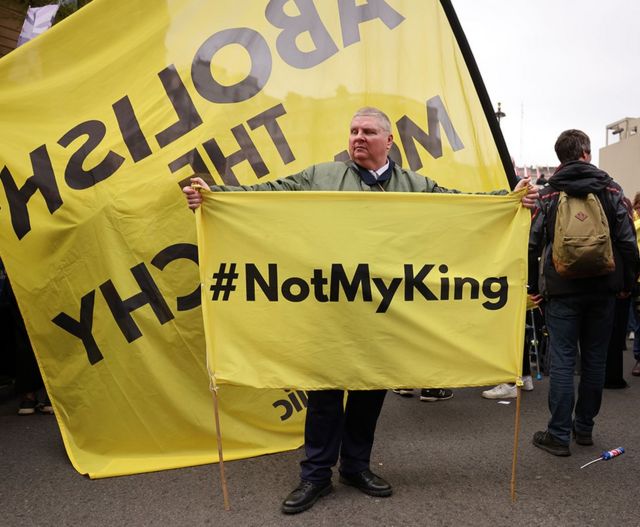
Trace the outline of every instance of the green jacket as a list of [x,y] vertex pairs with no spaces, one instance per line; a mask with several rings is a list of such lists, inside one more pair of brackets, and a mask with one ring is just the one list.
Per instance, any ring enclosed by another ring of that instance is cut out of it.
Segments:
[[[381,184],[382,189],[377,185],[370,186],[363,182],[353,162],[348,160],[347,162],[330,162],[313,165],[296,174],[269,182],[248,186],[212,186],[210,190],[217,191],[375,191],[404,192],[451,193],[462,193],[458,190],[441,187],[432,179],[394,165],[391,179]],[[491,191],[490,194],[507,194],[505,190]]]

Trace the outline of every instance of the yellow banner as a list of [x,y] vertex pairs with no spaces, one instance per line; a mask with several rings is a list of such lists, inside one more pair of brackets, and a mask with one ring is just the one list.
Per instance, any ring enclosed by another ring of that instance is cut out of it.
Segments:
[[[436,0],[371,0],[367,3],[284,0],[242,2],[242,6],[213,0],[144,1],[97,0],[0,61],[0,253],[13,285],[52,401],[69,457],[78,471],[97,477],[203,463],[217,459],[205,362],[194,218],[185,205],[179,188],[194,171],[208,173],[217,184],[254,183],[296,172],[312,163],[344,157],[350,116],[362,105],[379,106],[391,116],[396,143],[392,155],[404,166],[434,177],[440,184],[469,191],[508,187],[505,172],[484,110],[443,6]],[[305,405],[300,394],[223,388],[221,405],[226,455],[232,459],[299,446]]]
[[437,194],[349,192],[256,192],[224,193],[206,192],[198,224],[203,306],[209,363],[217,383],[268,388],[328,389],[370,389],[396,387],[457,387],[513,382],[521,375],[526,297],[526,261],[530,213],[519,205],[519,196],[484,196]]

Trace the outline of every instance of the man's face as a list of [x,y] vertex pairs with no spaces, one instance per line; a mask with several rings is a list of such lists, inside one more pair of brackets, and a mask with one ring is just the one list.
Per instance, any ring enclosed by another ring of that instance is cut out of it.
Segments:
[[385,131],[377,118],[373,116],[356,116],[351,123],[349,141],[349,152],[350,158],[364,168],[372,170],[376,170],[384,165],[387,159],[387,155],[393,141],[393,137],[390,133]]

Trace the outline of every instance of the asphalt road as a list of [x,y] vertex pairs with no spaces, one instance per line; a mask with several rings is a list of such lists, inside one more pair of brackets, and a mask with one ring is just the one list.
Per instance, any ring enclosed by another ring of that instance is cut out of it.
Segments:
[[[594,431],[594,447],[572,446],[572,457],[556,458],[530,445],[534,431],[546,428],[548,378],[535,382],[535,391],[523,394],[517,468],[517,501],[511,501],[510,485],[514,432],[515,399],[508,405],[480,398],[481,388],[458,389],[451,400],[428,404],[389,393],[380,419],[371,467],[395,486],[391,498],[372,498],[335,481],[335,492],[320,500],[311,510],[296,516],[283,516],[278,509],[283,498],[297,484],[299,451],[225,463],[232,511],[224,511],[217,465],[211,465],[93,481],[76,473],[68,461],[54,417],[42,415],[17,417],[15,397],[0,401],[0,525],[5,527],[46,526],[300,526],[581,526],[640,526],[640,377],[625,375],[631,387],[624,390],[605,390],[603,406]],[[625,455],[610,461],[601,461],[581,470],[580,466],[606,450],[620,446],[626,449]],[[625,373],[632,368],[631,353],[625,352]]]

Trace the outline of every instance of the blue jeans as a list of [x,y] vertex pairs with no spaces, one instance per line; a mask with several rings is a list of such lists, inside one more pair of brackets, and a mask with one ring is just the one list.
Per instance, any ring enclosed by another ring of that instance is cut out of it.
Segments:
[[[551,360],[549,394],[548,402],[551,415],[548,425],[548,432],[564,445],[570,443],[572,424],[578,432],[591,433],[594,423],[593,419],[598,413],[600,408],[604,383],[607,353],[613,322],[615,299],[613,294],[585,294],[550,298],[546,304],[545,315],[549,338],[550,356]],[[578,349],[581,357],[581,374],[578,390],[577,405],[575,399],[574,374]]]

